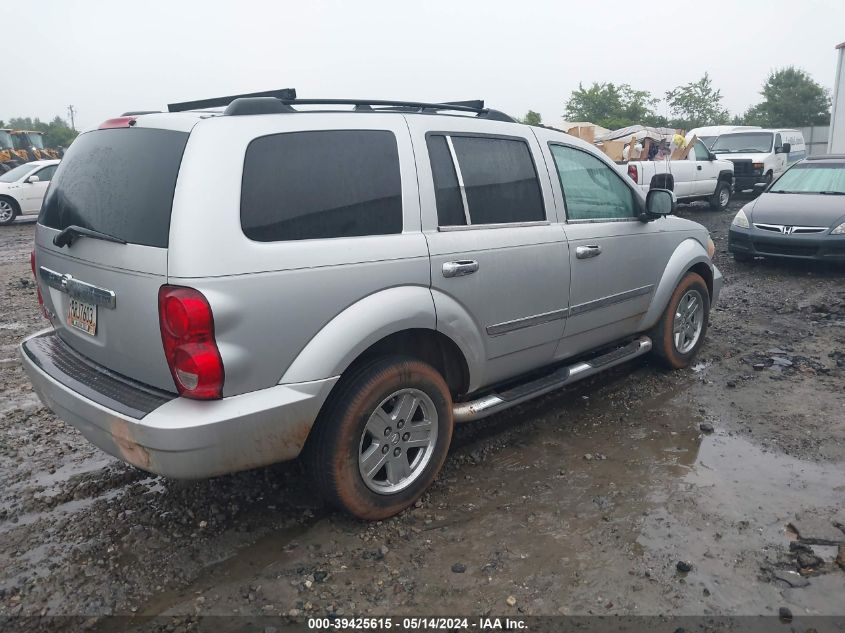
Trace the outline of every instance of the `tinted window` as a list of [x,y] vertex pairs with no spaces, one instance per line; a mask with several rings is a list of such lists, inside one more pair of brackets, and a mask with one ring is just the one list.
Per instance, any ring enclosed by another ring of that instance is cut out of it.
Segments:
[[277,241],[400,233],[402,229],[401,185],[397,145],[394,135],[387,131],[348,130],[286,133],[257,138],[249,146],[245,156],[241,201],[241,221],[244,233],[251,239],[259,241]]
[[709,160],[710,153],[704,144],[699,140],[694,143],[693,149],[695,160],[702,161]]
[[445,226],[466,225],[466,218],[462,199],[451,153],[445,136],[439,135],[432,135],[427,138],[427,143],[434,183],[439,225]]
[[471,224],[507,223],[546,220],[540,188],[533,162],[527,145],[524,141],[498,138],[451,136],[464,184]]
[[32,174],[37,176],[41,182],[49,182],[51,179],[57,168],[57,165],[53,165],[44,168]]
[[633,192],[623,181],[619,174],[601,160],[584,151],[560,145],[551,145],[550,150],[553,155],[564,196],[568,220],[595,219],[613,219],[633,217],[637,214],[638,208]]
[[188,133],[146,128],[121,128],[95,131],[80,135],[71,145],[53,177],[39,217],[39,223],[58,230],[75,225],[109,234],[131,243],[157,247],[167,247],[173,197],[181,159],[188,137]]

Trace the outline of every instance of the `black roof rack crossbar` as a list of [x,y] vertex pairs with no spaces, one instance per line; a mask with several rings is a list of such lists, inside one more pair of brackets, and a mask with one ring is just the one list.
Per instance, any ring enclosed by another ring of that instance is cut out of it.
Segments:
[[235,99],[257,97],[273,97],[283,101],[287,101],[292,99],[296,99],[296,90],[292,88],[283,89],[244,94],[212,98],[178,103],[168,104],[168,112],[182,112],[184,111],[227,106]]
[[406,108],[416,110],[448,110],[481,113],[485,111],[484,102],[479,100],[475,101],[436,103],[408,101],[361,99],[314,99],[280,98],[283,102],[289,105],[343,105],[364,106],[380,106]]

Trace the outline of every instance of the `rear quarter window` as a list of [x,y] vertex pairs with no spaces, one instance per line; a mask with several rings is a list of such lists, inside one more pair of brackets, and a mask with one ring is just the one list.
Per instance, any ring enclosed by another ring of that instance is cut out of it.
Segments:
[[173,199],[178,173],[188,136],[185,132],[145,128],[119,128],[89,132],[79,136],[67,151],[53,176],[38,221],[48,227],[61,230],[72,224],[111,235],[130,243],[163,248],[167,247]]
[[241,198],[241,226],[247,238],[263,242],[392,234],[402,232],[401,182],[397,144],[392,132],[374,130],[335,130],[285,133],[256,138],[247,148],[244,164]]

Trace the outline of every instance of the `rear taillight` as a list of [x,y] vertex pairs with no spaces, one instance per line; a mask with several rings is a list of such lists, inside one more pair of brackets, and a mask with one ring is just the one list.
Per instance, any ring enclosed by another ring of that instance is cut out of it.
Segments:
[[36,287],[38,303],[43,316],[49,320],[49,316],[46,310],[43,299],[38,280],[38,276],[36,270],[36,260],[35,251],[33,250],[30,257],[31,268]]
[[638,167],[634,164],[629,164],[627,169],[627,173],[630,178],[636,183],[638,183]]
[[136,124],[136,117],[132,116],[123,116],[109,119],[100,124],[99,129],[127,128]]
[[193,399],[221,399],[224,379],[224,370],[222,360],[214,336],[213,316],[210,305],[202,293],[193,288],[174,286],[162,286],[159,291],[159,311],[160,327],[165,356],[179,394]]

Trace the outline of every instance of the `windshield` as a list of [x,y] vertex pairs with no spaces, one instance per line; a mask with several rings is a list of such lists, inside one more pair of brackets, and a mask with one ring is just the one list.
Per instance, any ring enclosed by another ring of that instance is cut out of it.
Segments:
[[9,183],[15,182],[19,180],[35,169],[37,167],[30,164],[24,164],[13,169],[0,176],[0,182]]
[[768,132],[763,133],[757,132],[755,133],[737,133],[727,134],[719,136],[713,144],[711,149],[715,153],[767,153],[772,150],[773,138],[773,134]]
[[13,145],[12,138],[8,131],[0,130],[0,149],[12,149]]
[[698,139],[704,143],[704,144],[707,148],[711,148],[713,144],[713,142],[719,137],[715,136],[699,136]]
[[29,132],[27,135],[31,146],[40,149],[44,149],[43,135],[36,133]]
[[48,227],[60,230],[75,225],[110,235],[131,243],[157,247],[167,247],[173,198],[182,155],[188,139],[188,133],[167,130],[140,128],[121,128],[89,132],[78,137],[68,150],[54,175],[42,207],[39,222]]
[[829,163],[801,163],[788,170],[775,182],[769,190],[770,193],[779,193],[840,194],[845,195],[845,162]]

